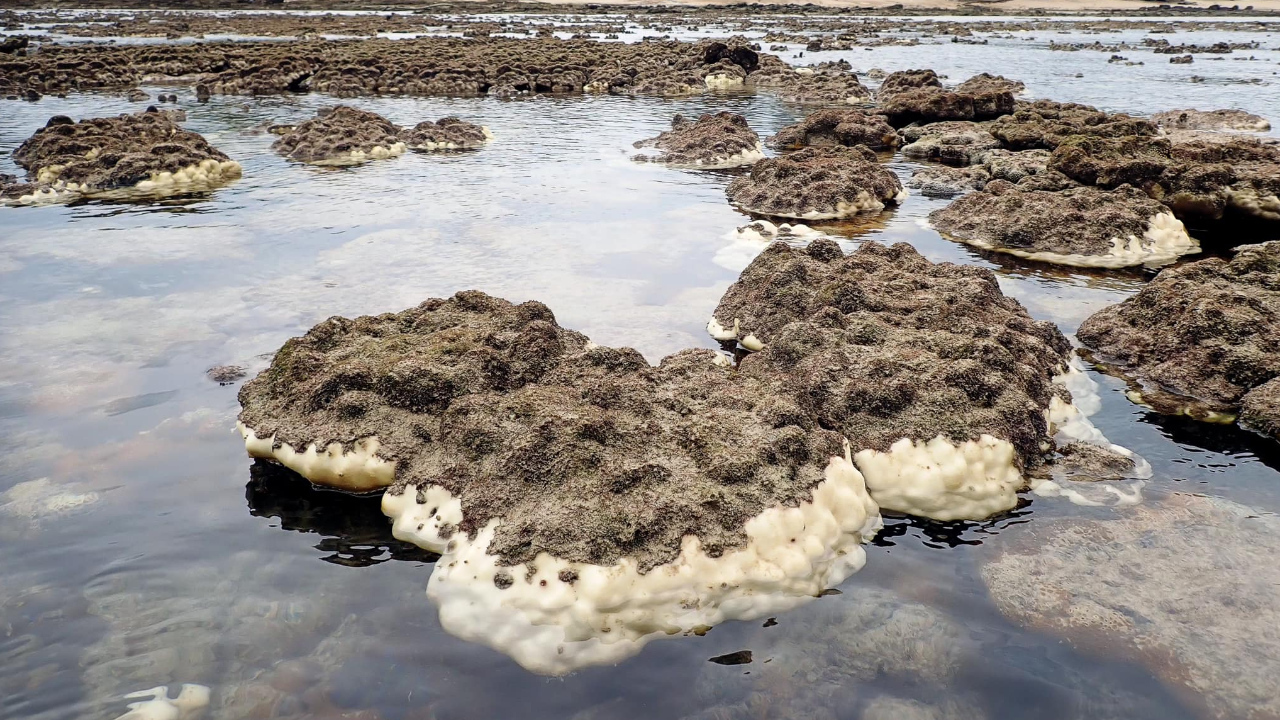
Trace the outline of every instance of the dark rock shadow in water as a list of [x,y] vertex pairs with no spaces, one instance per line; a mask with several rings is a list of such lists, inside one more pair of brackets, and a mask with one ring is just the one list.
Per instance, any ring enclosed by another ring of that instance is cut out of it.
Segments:
[[392,537],[390,520],[380,511],[381,496],[356,496],[317,488],[296,473],[268,461],[255,460],[250,469],[250,480],[246,487],[246,499],[251,516],[278,519],[281,529],[318,534],[322,539],[314,546],[324,554],[321,560],[350,567],[365,567],[393,560],[432,563],[440,556]]

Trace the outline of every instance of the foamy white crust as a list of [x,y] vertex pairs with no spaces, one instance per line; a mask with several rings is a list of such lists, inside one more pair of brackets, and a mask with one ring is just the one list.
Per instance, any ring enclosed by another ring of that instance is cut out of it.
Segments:
[[723,341],[737,340],[740,329],[740,320],[735,319],[732,328],[726,328],[720,324],[716,318],[712,317],[708,322],[707,327],[707,331],[714,340]]
[[968,519],[977,520],[1014,508],[1017,503],[1017,493],[1026,485],[1014,461],[1014,447],[1008,442],[983,433],[977,441],[966,441],[957,446],[941,435],[928,441],[897,440],[886,453],[869,449],[858,452],[853,458],[865,477],[868,490],[881,508],[944,521]]
[[742,271],[771,242],[779,240],[797,245],[806,244],[816,238],[827,236],[822,232],[802,224],[787,224],[775,225],[769,221],[757,220],[727,233],[723,238],[730,243],[719,249],[713,257],[713,262],[717,265],[736,272]]
[[482,147],[490,142],[494,139],[494,135],[486,125],[481,128],[484,135],[484,140],[477,142],[465,142],[460,144],[453,142],[435,142],[429,141],[407,145],[409,149],[426,152],[476,149]]
[[1155,266],[1169,263],[1184,255],[1199,253],[1201,249],[1198,241],[1188,235],[1183,223],[1171,213],[1161,212],[1150,218],[1147,228],[1141,238],[1130,234],[1127,239],[1116,237],[1111,239],[1112,247],[1105,254],[1093,255],[1072,253],[1068,254],[1045,251],[1036,251],[1000,246],[974,239],[964,238],[943,233],[946,237],[987,250],[1011,255],[1030,260],[1068,266],[1109,269],[1114,269],[1144,265]]
[[1240,187],[1238,188],[1229,188],[1226,192],[1227,199],[1233,208],[1252,216],[1274,222],[1280,222],[1280,196],[1259,194],[1253,187]]
[[202,715],[209,704],[211,693],[207,686],[185,682],[176,698],[168,698],[168,687],[161,686],[124,695],[123,699],[147,698],[127,705],[128,711],[116,720],[194,720]]
[[704,77],[704,82],[709,89],[722,89],[739,88],[745,85],[745,78],[729,73],[712,73]]
[[276,448],[275,436],[260,438],[254,430],[237,421],[236,427],[243,437],[246,450],[251,457],[275,460],[313,483],[353,492],[368,492],[388,486],[394,481],[395,463],[378,457],[379,441],[374,437],[358,440],[351,451],[345,451],[340,443],[332,443],[322,451],[313,442],[301,453],[288,443],[280,442]]
[[[438,485],[425,487],[425,504],[417,503],[417,487],[409,485],[401,495],[383,495],[382,510],[393,519],[393,536],[440,554],[426,592],[439,605],[441,626],[456,636],[493,647],[535,673],[558,675],[591,665],[616,663],[639,652],[651,640],[700,630],[730,620],[748,620],[796,607],[847,578],[866,564],[862,545],[882,527],[878,507],[867,493],[862,476],[848,458],[832,457],[810,501],[793,508],[769,508],[746,522],[747,545],[713,558],[704,553],[696,536],[685,536],[678,559],[641,574],[630,557],[610,566],[571,562],[542,552],[533,562],[534,572],[525,564],[503,568],[486,551],[500,520],[490,521],[472,541],[463,533],[441,538],[441,525],[457,525],[463,517],[460,501]],[[514,580],[505,590],[494,585],[499,572]],[[572,584],[558,579],[562,572],[577,573]]]
[[[749,213],[766,216],[807,220],[832,220],[855,216],[862,213],[879,212],[885,208],[885,203],[864,190],[858,192],[854,198],[838,200],[834,209],[813,210],[801,213],[754,208],[738,203],[733,204]],[[908,195],[906,189],[898,191],[890,200],[895,203],[900,203],[906,199]]]
[[[35,192],[17,197],[17,203],[23,205],[43,205],[71,201],[81,197],[109,198],[159,195],[161,196],[180,192],[210,190],[223,185],[241,176],[242,168],[238,162],[207,159],[175,172],[153,172],[148,180],[140,181],[131,188],[100,189],[89,185],[60,180],[59,177],[65,166],[55,165],[42,168],[37,172],[36,182],[47,185]],[[86,157],[96,155],[93,150]]]
[[389,146],[377,145],[367,151],[359,148],[351,150],[348,154],[336,156],[319,160],[307,161],[307,164],[326,167],[331,166],[339,167],[357,165],[370,161],[398,157],[406,151],[406,145],[402,142],[396,142]]

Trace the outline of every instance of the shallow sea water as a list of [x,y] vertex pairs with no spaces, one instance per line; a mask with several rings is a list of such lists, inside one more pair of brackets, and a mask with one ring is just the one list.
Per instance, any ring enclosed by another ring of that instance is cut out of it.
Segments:
[[[633,345],[653,361],[687,346],[715,347],[702,326],[738,270],[725,235],[748,219],[728,206],[722,191],[733,173],[676,171],[630,162],[630,143],[663,131],[674,113],[742,112],[763,138],[805,113],[766,94],[721,93],[680,100],[573,97],[518,100],[387,98],[349,101],[405,125],[450,114],[491,126],[497,140],[479,152],[408,156],[338,171],[291,164],[270,152],[266,123],[302,120],[333,99],[317,95],[270,98],[219,97],[198,105],[190,88],[149,86],[147,92],[176,91],[194,129],[244,165],[244,178],[209,195],[144,205],[98,204],[0,209],[0,494],[0,617],[0,718],[112,718],[124,711],[123,693],[193,681],[213,688],[212,718],[271,717],[485,718],[859,717],[886,698],[910,698],[956,718],[1182,718],[1191,712],[1145,668],[1082,651],[1007,622],[996,611],[977,573],[996,535],[1012,535],[1039,518],[1114,514],[1040,498],[988,523],[943,525],[889,517],[862,570],[833,593],[773,623],[727,623],[704,635],[656,642],[627,662],[551,679],[528,674],[500,653],[449,637],[424,593],[433,557],[394,540],[376,502],[315,490],[285,473],[251,465],[235,432],[236,386],[220,387],[203,376],[209,366],[238,363],[258,372],[281,343],[328,316],[388,312],[471,287],[518,301],[543,300],[562,323],[605,345]],[[1047,32],[1026,32],[1023,39],[809,54],[795,62],[848,58],[857,69],[933,67],[957,81],[982,70],[1025,80],[1031,95],[1141,113],[1181,107],[1240,107],[1280,121],[1276,33],[1259,33],[1258,61],[1198,60],[1188,70],[1144,49],[1124,52],[1145,66],[1106,65],[1107,54],[1049,52]],[[1127,401],[1122,382],[1093,372],[1104,394],[1096,425],[1154,465],[1149,498],[1185,490],[1221,496],[1271,514],[1280,509],[1280,448],[1245,431],[1156,416]],[[1059,270],[974,251],[922,227],[921,220],[946,202],[913,196],[897,211],[828,229],[849,241],[909,242],[930,259],[977,264],[997,271],[1006,292],[1069,333],[1094,310],[1137,292],[1143,273]],[[142,109],[117,94],[79,94],[32,103],[0,101],[0,172],[15,172],[8,153],[54,114],[90,117]],[[1179,33],[1171,42],[1242,41],[1246,33]],[[722,666],[707,659],[753,649],[751,664]],[[917,165],[899,157],[889,163],[905,180]]]

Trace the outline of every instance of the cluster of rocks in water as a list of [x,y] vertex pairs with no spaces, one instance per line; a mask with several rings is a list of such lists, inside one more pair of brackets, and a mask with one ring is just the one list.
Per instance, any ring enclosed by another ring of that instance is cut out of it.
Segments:
[[404,153],[406,149],[429,151],[475,149],[487,143],[493,136],[487,128],[449,117],[434,122],[425,121],[411,128],[399,127],[378,114],[346,106],[322,108],[312,119],[295,126],[274,126],[271,130],[281,136],[271,145],[274,151],[292,160],[320,166],[357,165],[371,160],[391,158]]

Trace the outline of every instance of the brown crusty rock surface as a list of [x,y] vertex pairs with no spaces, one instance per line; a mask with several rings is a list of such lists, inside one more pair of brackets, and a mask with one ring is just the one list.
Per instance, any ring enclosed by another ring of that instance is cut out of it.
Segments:
[[346,106],[319,109],[316,116],[284,132],[271,146],[274,151],[290,160],[319,165],[341,165],[356,164],[369,159],[379,159],[400,154],[404,149],[400,128],[378,114]]
[[827,109],[811,113],[800,122],[782,129],[767,142],[773,147],[787,150],[813,146],[843,145],[847,146],[864,145],[875,150],[896,148],[901,142],[901,138],[882,116],[854,109]]
[[704,114],[694,122],[678,114],[672,121],[672,129],[652,138],[636,142],[635,148],[654,148],[659,152],[655,155],[635,155],[635,160],[656,162],[678,167],[724,168],[748,165],[764,157],[759,136],[752,130],[743,116],[729,111],[712,114]]
[[910,126],[902,129],[902,135],[908,143],[901,149],[904,155],[912,158],[938,161],[952,165],[964,166],[978,162],[986,152],[999,147],[999,142],[980,125],[967,121],[945,121],[916,126]]
[[626,556],[636,559],[643,572],[676,558],[684,535],[697,535],[712,556],[746,542],[744,522],[768,507],[795,505],[809,499],[830,457],[842,453],[841,437],[778,405],[776,388],[713,363],[713,350],[686,350],[651,367],[637,351],[593,346],[581,334],[560,328],[550,310],[536,301],[515,305],[474,290],[396,313],[350,319],[334,317],[281,347],[268,369],[240,389],[241,421],[258,432],[297,447],[378,437],[381,457],[396,462],[396,482],[387,492],[400,493],[407,484],[442,486],[461,499],[464,519],[456,531],[473,535],[493,517],[503,518],[489,551],[507,565],[532,561],[540,551],[575,561],[609,565]]
[[998,118],[987,128],[1008,150],[1053,149],[1065,139],[1077,135],[1110,138],[1138,135],[1153,136],[1159,132],[1157,126],[1151,121],[1122,114],[1108,114],[1091,106],[1045,100],[1037,100],[1033,102],[1017,101],[1011,114]]
[[[1280,241],[1240,247],[1230,259],[1211,258],[1163,270],[1136,295],[1096,313],[1083,322],[1076,336],[1102,361],[1111,364],[1141,387],[1142,400],[1161,412],[1194,414],[1235,413],[1250,392],[1263,387],[1280,374]],[[1251,421],[1266,426],[1269,403],[1264,400],[1274,389],[1266,388],[1254,400]]]
[[896,175],[877,161],[874,152],[863,146],[807,147],[794,153],[757,162],[749,174],[737,178],[728,185],[726,192],[731,202],[739,208],[760,215],[801,219],[832,219],[851,216],[863,212],[878,212],[886,205],[899,203],[904,191]]
[[957,92],[974,93],[1009,92],[1016,95],[1026,90],[1025,83],[998,75],[993,75],[984,72],[973,76],[955,87]]
[[[129,189],[164,172],[174,173],[208,161],[216,162],[220,167],[231,162],[229,157],[207,142],[201,135],[181,128],[165,112],[147,111],[139,113],[74,121],[66,116],[56,116],[13,151],[14,162],[25,170],[30,191],[51,187],[57,184],[75,183],[82,193]],[[216,175],[239,176],[239,167],[232,162]]]
[[1249,132],[1265,132],[1271,129],[1270,123],[1260,116],[1237,109],[1225,109],[1206,111],[1191,109],[1183,109],[1157,113],[1150,119],[1166,131]]
[[754,335],[764,348],[743,358],[738,369],[743,376],[776,380],[784,389],[778,403],[817,426],[845,434],[855,447],[884,451],[900,438],[930,439],[941,435],[956,443],[973,440],[985,433],[1012,443],[1021,468],[1040,466],[1050,441],[1044,413],[1055,390],[1051,379],[1069,359],[1070,345],[1052,323],[1035,321],[1018,302],[1003,295],[993,272],[972,266],[931,263],[906,243],[885,246],[868,241],[846,257],[832,241],[820,239],[801,250],[776,242],[754,260],[720,301],[713,317],[724,327],[740,326],[739,337]]
[[446,117],[434,122],[426,121],[401,131],[400,138],[410,150],[436,150],[473,149],[478,148],[489,142],[491,136],[484,127],[452,117]]
[[[1026,189],[1003,180],[987,182],[981,191],[968,194],[929,215],[929,221],[936,229],[954,239],[986,249],[1022,253],[1050,253],[1061,256],[1107,256],[1113,249],[1117,238],[1125,245],[1129,238],[1143,238],[1155,216],[1169,213],[1167,208],[1128,185],[1108,191],[1092,187],[1080,187],[1057,191]],[[1143,264],[1143,260],[1136,256],[1129,264]]]

